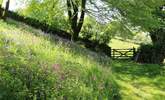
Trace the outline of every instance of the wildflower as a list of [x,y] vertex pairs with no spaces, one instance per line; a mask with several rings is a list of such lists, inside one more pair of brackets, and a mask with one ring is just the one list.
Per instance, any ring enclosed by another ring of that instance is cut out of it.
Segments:
[[57,72],[61,71],[60,70],[61,65],[59,64],[54,64],[53,66],[53,70]]

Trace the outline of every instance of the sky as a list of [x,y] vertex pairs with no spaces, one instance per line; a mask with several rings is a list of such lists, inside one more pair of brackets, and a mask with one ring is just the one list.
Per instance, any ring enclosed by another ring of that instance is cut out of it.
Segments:
[[[24,8],[26,3],[26,0],[10,0],[10,5],[9,10],[15,11],[16,10],[22,8]],[[3,3],[3,8],[5,5],[7,0],[4,0]]]

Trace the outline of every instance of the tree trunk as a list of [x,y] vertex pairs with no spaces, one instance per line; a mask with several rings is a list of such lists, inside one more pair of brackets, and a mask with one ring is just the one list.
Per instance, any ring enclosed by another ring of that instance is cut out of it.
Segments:
[[0,3],[0,20],[2,18],[2,14],[3,10],[2,9],[2,5]]
[[[79,34],[81,30],[84,20],[85,12],[86,0],[82,0],[81,3],[81,11],[79,11],[79,8],[78,3],[77,3],[72,0],[67,0],[68,13],[69,19],[71,25],[72,33],[72,39],[73,41],[77,41],[79,36]],[[78,13],[82,13],[81,14],[79,19]]]
[[157,29],[155,29],[150,32],[150,36],[152,41],[152,45],[147,45],[141,46],[141,47],[139,52],[137,61],[141,63],[150,63],[159,64],[163,63],[163,62],[165,58],[165,29],[161,28]]
[[1,0],[0,5],[0,20],[2,17],[3,10],[2,7],[3,0]]
[[153,46],[155,47],[154,58],[153,56],[153,61],[156,61],[153,63],[163,63],[163,62],[165,58],[165,29],[161,28],[157,29],[155,29],[155,30],[151,32],[150,36],[152,40]]
[[81,9],[81,13],[78,25],[77,26],[77,30],[76,28],[77,31],[73,34],[75,34],[74,37],[75,35],[74,39],[77,39],[81,30],[81,29],[83,25],[85,14],[85,10],[86,6],[85,8],[86,4],[86,0],[82,0]]
[[2,16],[5,21],[6,19],[9,8],[10,2],[10,0],[8,0],[6,3],[5,11],[4,12],[3,16]]

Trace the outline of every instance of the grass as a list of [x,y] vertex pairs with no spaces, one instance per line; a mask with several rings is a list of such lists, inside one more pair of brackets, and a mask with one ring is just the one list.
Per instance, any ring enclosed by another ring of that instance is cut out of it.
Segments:
[[121,98],[123,98],[123,100],[164,100],[165,98],[165,66],[156,65],[148,64],[139,64],[129,61],[113,61],[112,65],[113,74],[115,77],[115,79],[120,87]]
[[109,46],[113,48],[114,49],[123,49],[134,48],[132,47],[138,48],[139,46],[139,45],[132,43],[124,41],[122,41],[118,39],[112,39],[110,43],[109,42]]
[[21,23],[18,23],[9,19],[7,23],[0,20],[0,76],[0,99],[7,100],[13,100],[34,99],[32,100],[39,99],[43,100],[46,98],[49,100],[55,99],[60,100],[66,99],[70,100],[77,99],[75,100],[84,99],[88,99],[92,100],[97,99],[116,99],[120,98],[118,94],[118,90],[116,82],[114,81],[110,66],[110,60],[108,57],[102,56],[90,51],[80,47],[73,43],[55,36],[49,35],[42,32],[34,29],[28,26]]
[[[77,100],[81,99],[86,100],[115,100],[119,99],[126,100],[165,100],[165,66],[161,65],[141,64],[135,63],[131,61],[115,60],[113,61],[107,57],[97,54],[79,46],[76,44],[60,38],[56,36],[49,35],[21,23],[16,22],[12,20],[8,20],[7,22],[0,21],[0,87],[0,99],[7,100],[13,100],[34,99],[38,98],[42,100],[46,97],[48,100],[52,100],[52,98],[56,98],[58,100],[68,99],[69,100]],[[133,44],[125,42],[124,45],[117,40],[114,40],[112,48],[132,48],[132,46],[137,46]]]

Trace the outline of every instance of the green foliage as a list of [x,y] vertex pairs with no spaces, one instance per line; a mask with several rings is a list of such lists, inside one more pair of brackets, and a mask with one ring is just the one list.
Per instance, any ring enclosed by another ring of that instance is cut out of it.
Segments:
[[[148,51],[142,48],[141,50],[145,50],[144,51],[144,54],[141,55],[140,61],[148,63],[159,63],[163,61],[165,57],[164,42],[164,25],[165,27],[164,20],[164,11],[162,10],[162,6],[164,6],[165,4],[164,0],[127,0],[127,2],[124,2],[124,0],[103,0],[108,2],[110,6],[114,8],[119,12],[117,17],[118,19],[132,27],[135,27],[134,30],[142,30],[146,32],[150,32],[150,36],[152,41],[154,50],[147,56],[145,57],[141,56],[144,55]],[[161,50],[161,54],[157,54],[159,50],[160,52]],[[146,61],[147,58],[148,58],[148,59],[150,61]],[[156,42],[156,46],[155,44]],[[144,60],[142,60],[143,58]],[[122,26],[123,28],[123,25]],[[161,61],[158,61],[159,60]]]
[[[23,15],[41,20],[41,21],[45,21],[48,24],[54,27],[66,30],[70,30],[70,26],[67,20],[65,19],[67,18],[65,15],[67,12],[66,8],[64,7],[66,2],[64,2],[56,0],[42,0],[44,1],[31,0],[27,8],[22,11]],[[85,21],[81,32],[81,36],[88,39],[97,41],[101,43],[109,43],[110,39],[117,35],[118,36],[126,38],[132,38],[135,32],[131,31],[134,30],[130,28],[133,27],[129,24],[123,21],[117,20],[112,21],[111,23],[103,24],[96,22],[96,19],[93,18],[88,16],[88,17],[85,18]],[[80,7],[81,3],[80,1],[73,0],[73,3]],[[78,30],[78,28],[74,28],[77,30]],[[78,21],[73,21],[76,22]],[[75,33],[77,33],[76,31]],[[48,13],[45,13],[46,12]]]
[[[149,45],[147,44],[147,45],[141,45],[139,49],[139,54],[140,54],[140,56],[138,55],[138,61],[140,62],[140,59],[142,62],[147,62],[150,63],[151,61],[153,59],[153,60],[156,60],[151,57],[153,56],[153,51],[155,50],[153,49],[153,45],[151,44]],[[149,58],[152,58],[152,59]]]
[[93,99],[115,99],[119,98],[117,87],[115,82],[111,73],[111,69],[105,66],[110,66],[109,61],[110,59],[105,57],[101,57],[92,52],[89,51],[69,42],[63,41],[54,37],[50,35],[46,35],[40,34],[40,31],[30,28],[22,24],[11,21],[7,23],[10,23],[10,25],[1,21],[0,22],[0,67],[0,99],[10,99],[14,100],[31,99],[35,100],[38,99],[42,100],[47,99]]
[[83,28],[81,34],[82,37],[88,39],[92,40],[97,41],[100,43],[105,43],[105,44],[109,43],[109,42],[114,35],[111,31],[110,25],[108,24],[104,25],[97,22],[94,18],[90,17],[87,17],[85,20]]
[[155,9],[160,7],[164,4],[164,0],[127,0],[127,2],[126,2],[123,0],[103,0],[109,3],[110,7],[116,8],[119,12],[124,18],[123,19],[125,23],[132,23],[133,26],[140,26],[143,28],[141,29],[149,30],[150,28],[154,28],[160,26],[160,22],[158,18],[158,17],[153,13],[157,10]]
[[109,29],[110,27],[109,32],[112,34],[114,35],[112,36],[116,36],[121,37],[125,39],[132,39],[133,37],[134,36],[135,36],[136,31],[130,28],[132,27],[126,23],[123,23],[123,21],[115,20],[117,21],[112,21],[109,25]]
[[115,36],[121,37],[125,39],[132,39],[135,35],[136,31],[132,31],[134,30],[130,28],[132,27],[130,26],[129,25],[122,22],[123,21],[115,20],[113,21],[108,23],[102,24],[98,22],[93,18],[88,16],[89,17],[86,17],[83,28],[81,32],[81,36],[84,38],[86,38],[92,40],[99,41],[100,43],[104,43],[106,44],[110,42],[112,38],[117,37]]
[[65,15],[65,7],[62,3],[64,2],[57,0],[46,0],[40,1],[36,0],[33,0],[29,1],[28,7],[27,7],[22,11],[19,12],[25,16],[37,19],[41,21],[45,21],[46,23],[55,27],[58,28],[66,30],[69,28],[69,23],[68,25],[67,19]]
[[2,5],[3,1],[4,0],[0,0],[0,5]]
[[160,64],[163,63],[164,59],[164,53],[163,52],[165,51],[162,51],[162,44],[158,43],[153,45],[151,44],[144,45],[142,44],[139,49],[139,54],[136,56],[138,57],[137,60],[138,62],[145,63],[156,63]]
[[[55,0],[46,0],[42,1],[32,0],[29,5],[26,9],[21,12],[26,16],[38,19],[46,22],[50,25],[57,28],[68,30],[70,29],[70,26],[66,20],[67,17],[65,15],[66,11],[65,7],[63,9],[62,6],[65,6],[65,2],[63,2]],[[97,20],[89,16],[85,18],[85,21],[81,32],[81,36],[88,39],[97,41],[101,43],[109,43],[110,39],[117,35],[126,38],[131,37],[134,35],[132,31],[130,30],[130,26],[121,21],[114,21],[110,23],[105,24],[101,24],[95,21]],[[73,2],[79,6],[80,6],[80,1],[75,1],[73,0]],[[48,13],[45,13],[46,12]]]

